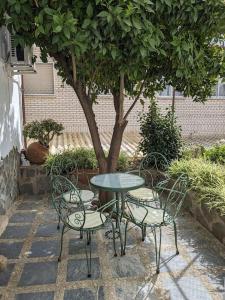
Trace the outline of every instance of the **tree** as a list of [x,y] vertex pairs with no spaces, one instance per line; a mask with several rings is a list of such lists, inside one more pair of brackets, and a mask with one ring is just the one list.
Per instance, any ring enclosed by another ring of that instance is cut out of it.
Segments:
[[[189,0],[90,0],[0,0],[0,23],[7,26],[10,31],[15,34],[16,42],[21,45],[30,45],[35,44],[40,47],[42,60],[46,61],[48,55],[54,58],[58,72],[66,83],[73,87],[83,109],[89,128],[94,148],[101,172],[115,171],[120,150],[123,133],[126,127],[129,114],[137,102],[147,98],[154,97],[155,92],[163,89],[169,83],[186,96],[192,96],[195,101],[205,101],[210,94],[218,76],[224,76],[225,65],[224,50],[211,42],[224,37],[224,18],[225,4],[223,0],[209,0],[205,1]],[[103,150],[93,109],[93,105],[98,101],[97,96],[101,93],[107,93],[112,92],[116,115],[113,133],[109,152],[107,157]],[[131,102],[129,110],[124,112],[124,98],[129,97]]]

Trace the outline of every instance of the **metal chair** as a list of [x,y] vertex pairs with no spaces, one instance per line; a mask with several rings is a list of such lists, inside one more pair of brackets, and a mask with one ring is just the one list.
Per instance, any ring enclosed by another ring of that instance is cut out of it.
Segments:
[[167,178],[166,171],[168,167],[168,162],[164,155],[160,153],[156,152],[152,152],[143,158],[138,169],[129,171],[129,173],[133,173],[145,178],[145,186],[129,192],[127,193],[127,197],[138,202],[142,203],[147,204],[151,202],[155,202],[156,203],[158,199],[158,195],[155,189],[157,183]]
[[[63,197],[66,202],[75,203],[79,202],[80,201],[79,197],[82,199],[83,202],[85,206],[90,206],[91,203],[95,196],[95,193],[94,195],[93,191],[86,189],[80,189],[76,187],[77,190],[79,192],[79,196],[77,194],[75,194],[71,197],[72,196],[68,193],[64,193]],[[62,175],[61,173],[62,167],[62,163],[64,163],[60,160],[55,163],[56,164],[53,163],[51,167],[50,175],[51,181],[52,183],[52,179],[56,176]],[[76,186],[78,185],[78,170],[77,165],[75,161],[73,161],[71,166],[75,171],[72,177],[73,177],[73,184]],[[68,173],[64,175],[67,178],[71,181],[71,174]],[[57,229],[60,229],[60,217],[58,222]]]
[[[173,224],[175,237],[176,255],[180,254],[179,253],[177,243],[177,234],[176,223],[175,221],[178,214],[186,196],[188,183],[185,175],[181,175],[170,188],[171,183],[171,179],[167,179],[159,183],[156,188],[162,204],[162,207],[153,207],[142,203],[138,203],[134,201],[129,198],[126,199],[126,211],[123,216],[126,220],[125,233],[125,238],[123,254],[125,253],[127,234],[128,223],[131,222],[141,228],[142,232],[142,240],[144,240],[146,236],[146,229],[147,227],[151,228],[154,238],[155,243],[156,263],[156,272],[159,273],[160,260],[161,248],[162,227],[167,226]],[[157,243],[157,229],[159,229],[159,246]]]
[[[86,233],[86,257],[87,261],[88,277],[91,277],[91,235],[94,231],[102,229],[105,225],[108,220],[112,226],[113,238],[114,256],[117,256],[115,242],[115,230],[114,225],[112,221],[112,214],[113,208],[117,201],[118,200],[112,200],[97,210],[95,211],[86,209],[86,208],[80,196],[80,191],[65,177],[59,175],[52,177],[52,199],[53,205],[56,210],[58,214],[59,218],[63,224],[61,236],[61,240],[60,253],[58,259],[59,263],[61,261],[61,257],[63,245],[63,236],[66,231],[71,230],[79,231],[83,238],[83,233]],[[108,209],[112,212],[107,213]],[[66,200],[65,199],[65,194],[67,195]],[[76,201],[72,200],[76,198]]]

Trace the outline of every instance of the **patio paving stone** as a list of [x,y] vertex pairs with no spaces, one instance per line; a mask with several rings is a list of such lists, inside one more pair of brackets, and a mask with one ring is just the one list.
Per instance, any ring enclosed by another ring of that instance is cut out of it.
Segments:
[[161,255],[161,265],[160,272],[170,272],[181,271],[188,267],[188,265],[187,261],[184,260],[181,255],[175,255],[175,250],[173,251],[163,251]]
[[66,300],[103,300],[105,299],[104,295],[104,291],[102,287],[101,287],[97,290],[85,288],[73,289],[69,290],[65,290],[64,297],[63,299]]
[[60,244],[58,240],[50,240],[48,241],[37,241],[33,242],[30,250],[29,253],[28,257],[40,257],[53,256],[57,256],[59,253],[59,248]]
[[185,276],[180,279],[175,279],[169,278],[165,280],[164,281],[164,286],[168,288],[170,297],[171,300],[212,300],[212,298],[209,294],[207,290],[199,280],[197,277],[189,276]]
[[125,277],[140,276],[144,276],[144,275],[146,272],[145,268],[141,262],[140,257],[136,255],[137,256],[131,255],[127,255],[120,257],[121,256],[111,258],[110,261],[111,261],[111,265],[113,277]]
[[5,243],[0,242],[0,255],[2,255],[8,258],[9,259],[14,259],[18,258],[21,252],[23,246],[23,242],[3,242]]
[[[92,235],[92,278],[87,278],[87,267],[85,253],[85,238],[81,240],[77,231],[70,230],[65,234],[63,248],[62,261],[58,264],[57,259],[59,249],[61,230],[57,230],[57,216],[51,205],[48,197],[24,197],[22,201],[16,202],[11,217],[12,222],[20,220],[16,225],[9,224],[0,238],[0,255],[5,255],[8,259],[8,267],[6,271],[0,273],[0,300],[11,300],[134,300],[168,300],[168,292],[171,300],[223,300],[225,296],[224,278],[225,274],[225,248],[206,230],[187,213],[178,218],[178,245],[180,254],[169,260],[175,253],[173,228],[167,227],[163,229],[162,252],[162,259],[167,261],[161,263],[160,275],[155,275],[155,257],[153,237],[151,231],[147,230],[146,240],[142,243],[140,229],[129,225],[126,255],[121,257],[119,239],[116,240],[118,257],[113,256],[112,240],[106,238],[104,229]],[[34,213],[35,218],[28,219]],[[25,223],[30,220],[30,224]]]
[[29,233],[31,227],[29,226],[31,225],[19,225],[21,226],[13,225],[8,225],[3,233],[0,238],[1,239],[22,239],[26,237]]
[[[69,242],[69,255],[84,254],[85,248],[86,238],[82,238],[84,239],[70,239]],[[92,253],[95,253],[97,250],[97,244],[95,240],[94,239],[91,241]]]
[[15,300],[54,300],[54,292],[38,292],[36,293],[23,293],[17,294],[16,293]]
[[24,202],[20,203],[17,207],[17,210],[29,210],[29,211],[38,209],[40,206],[40,202],[36,202],[32,201],[33,202],[29,201]]
[[36,213],[32,212],[23,212],[25,213],[20,212],[18,213],[13,214],[9,220],[9,223],[32,223],[35,217]]
[[38,228],[35,235],[38,237],[44,237],[59,236],[60,230],[57,230],[57,224],[41,224]]
[[7,286],[8,283],[11,275],[13,271],[15,264],[7,264],[6,270],[4,272],[0,272],[0,286]]
[[34,285],[49,284],[54,283],[56,282],[57,272],[58,263],[56,262],[39,262],[35,263],[26,263],[24,266],[22,274],[18,285],[21,286],[29,286]]
[[68,282],[75,281],[88,280],[93,279],[91,280],[100,278],[101,274],[100,271],[100,267],[99,258],[92,258],[92,273],[90,278],[87,277],[87,264],[86,259],[78,259],[68,260],[67,271],[67,280]]

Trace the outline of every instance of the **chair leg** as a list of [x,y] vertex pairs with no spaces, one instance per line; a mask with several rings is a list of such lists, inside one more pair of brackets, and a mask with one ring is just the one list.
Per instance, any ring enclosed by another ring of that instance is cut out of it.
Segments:
[[179,255],[179,253],[177,241],[177,229],[175,221],[173,221],[174,229],[175,241],[176,251],[176,255]]
[[129,221],[127,219],[125,226],[125,235],[124,240],[123,255],[127,254],[126,253],[126,249],[127,235],[127,230]]
[[116,248],[115,233],[115,227],[112,220],[111,222],[112,226],[113,240],[114,254],[115,258],[117,255]]
[[144,241],[146,236],[146,225],[144,225],[141,227],[142,233],[142,241]]
[[64,224],[62,229],[61,236],[61,240],[60,249],[60,253],[58,258],[58,262],[62,261],[61,260],[61,257],[63,245],[63,237],[65,229],[65,225]]
[[60,216],[58,216],[58,219],[57,230],[61,229],[60,228]]
[[80,239],[83,239],[83,231],[81,229],[80,234]]
[[153,228],[152,232],[153,232],[155,244],[155,248],[156,262],[156,273],[159,274],[160,272],[160,267],[159,269],[160,265],[161,251],[161,227],[159,227],[160,232],[159,241],[159,245],[157,245],[157,239],[156,228]]
[[[88,275],[87,275],[90,279],[91,275],[91,254],[92,250],[91,245],[91,235],[90,231],[87,231],[86,235],[87,237],[87,242],[85,243],[86,255],[86,259],[87,263]],[[88,249],[88,245],[89,247],[89,252]]]

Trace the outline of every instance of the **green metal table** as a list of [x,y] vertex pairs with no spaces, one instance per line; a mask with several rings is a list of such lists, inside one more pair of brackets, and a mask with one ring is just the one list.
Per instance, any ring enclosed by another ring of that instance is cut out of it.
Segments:
[[[122,254],[123,244],[121,232],[121,225],[120,227],[121,220],[124,210],[124,193],[128,192],[128,191],[137,189],[144,185],[145,182],[143,178],[139,176],[132,174],[125,173],[121,173],[117,172],[119,173],[109,173],[97,175],[91,178],[90,182],[93,187],[100,190],[110,192],[114,192],[117,200],[116,210],[117,214],[117,220],[116,224],[119,231],[118,233],[120,237],[121,245],[121,256]],[[107,231],[109,232],[105,232],[107,237],[111,231]],[[121,201],[121,208],[120,205],[120,199]]]

